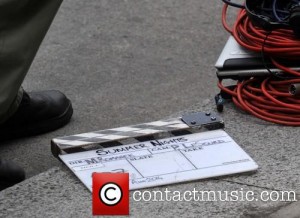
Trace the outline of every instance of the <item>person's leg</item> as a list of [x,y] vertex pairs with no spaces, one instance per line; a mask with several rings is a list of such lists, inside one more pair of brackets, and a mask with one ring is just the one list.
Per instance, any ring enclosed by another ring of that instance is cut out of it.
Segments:
[[62,0],[0,0],[0,141],[24,136],[28,136],[42,133],[54,130],[68,123],[72,115],[73,110],[70,101],[61,93],[57,91],[47,91],[31,93],[26,93],[22,90],[21,85],[44,37],[49,28]]
[[10,117],[17,109],[22,97],[22,91],[20,87],[29,68],[46,33],[62,1],[63,0],[0,0],[0,123],[2,123]]
[[[28,93],[22,90],[21,85],[44,37],[60,5],[62,0],[0,0],[0,141],[47,132],[58,128],[69,122],[73,112],[71,102],[67,99],[65,95],[57,91],[50,91],[34,92]],[[6,161],[0,159],[0,190],[13,185],[25,179],[25,171],[12,162]]]

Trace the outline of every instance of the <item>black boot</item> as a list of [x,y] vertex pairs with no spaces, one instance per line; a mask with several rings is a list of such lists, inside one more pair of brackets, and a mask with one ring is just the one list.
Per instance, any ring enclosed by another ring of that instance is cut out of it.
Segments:
[[0,191],[4,189],[14,185],[24,180],[25,178],[25,173],[23,169],[14,163],[10,161],[7,161],[0,159]]
[[72,105],[69,99],[62,93],[58,91],[43,91],[39,92],[32,92],[28,93],[24,92],[23,98],[19,107],[15,114],[7,120],[7,121],[0,125],[0,141],[35,135],[51,131],[63,126],[69,122],[73,113]]

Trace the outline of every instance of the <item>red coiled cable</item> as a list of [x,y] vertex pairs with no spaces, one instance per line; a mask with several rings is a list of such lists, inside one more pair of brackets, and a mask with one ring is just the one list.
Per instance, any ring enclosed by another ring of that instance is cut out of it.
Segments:
[[253,25],[247,14],[245,9],[240,10],[232,29],[228,26],[226,19],[228,5],[225,3],[222,13],[222,22],[224,27],[229,33],[233,35],[237,42],[242,46],[250,50],[257,52],[261,52],[270,58],[274,66],[280,69],[292,78],[290,79],[280,79],[271,76],[262,78],[261,77],[253,78],[242,81],[238,81],[236,87],[232,90],[222,85],[222,80],[219,81],[218,86],[221,90],[232,96],[233,103],[243,110],[261,119],[278,124],[294,126],[300,126],[300,97],[291,95],[289,92],[289,88],[291,84],[300,83],[300,72],[289,68],[281,64],[277,58],[281,58],[293,60],[299,60],[300,65],[300,40],[296,39],[292,30],[280,29],[269,32]]

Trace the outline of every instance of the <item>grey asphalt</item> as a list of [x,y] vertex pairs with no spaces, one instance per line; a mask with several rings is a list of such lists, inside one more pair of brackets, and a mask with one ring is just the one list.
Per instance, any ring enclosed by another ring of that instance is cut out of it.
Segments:
[[58,164],[57,160],[51,157],[49,145],[50,139],[54,137],[139,123],[160,119],[195,104],[205,98],[213,98],[217,91],[214,64],[228,36],[222,28],[220,22],[220,15],[221,5],[218,1],[214,2],[208,1],[153,1],[93,0],[89,1],[65,0],[62,5],[39,51],[24,83],[24,88],[29,91],[36,90],[57,89],[63,92],[73,101],[74,115],[71,123],[63,129],[41,136],[12,141],[1,146],[0,150],[2,158],[12,158],[26,168],[29,178]]
[[[70,124],[63,128],[44,135],[6,142],[0,146],[1,158],[13,159],[26,169],[28,179],[24,182],[0,193],[0,217],[2,212],[3,217],[33,216],[40,217],[44,215],[51,217],[84,217],[91,216],[91,207],[90,194],[80,183],[50,152],[50,140],[55,137],[157,120],[174,115],[187,110],[214,110],[213,98],[217,91],[214,64],[227,39],[228,35],[222,27],[220,19],[221,1],[169,0],[160,1],[154,0],[91,0],[87,1],[65,0],[39,51],[24,83],[24,88],[29,91],[33,90],[56,89],[63,91],[73,102],[74,115]],[[242,113],[229,106],[223,115],[228,133],[260,164],[260,169],[256,174],[235,176],[214,180],[169,186],[171,189],[188,190],[195,187],[216,190],[233,190],[241,187],[259,192],[263,190],[294,190],[299,194],[300,177],[298,139],[297,128],[281,127],[270,125]],[[206,202],[202,204],[196,203],[164,203],[160,205],[136,201],[131,208],[131,214],[136,217],[153,215],[160,216],[205,217],[262,217],[267,215],[275,217],[300,217],[299,205],[279,202],[242,202],[236,203]]]

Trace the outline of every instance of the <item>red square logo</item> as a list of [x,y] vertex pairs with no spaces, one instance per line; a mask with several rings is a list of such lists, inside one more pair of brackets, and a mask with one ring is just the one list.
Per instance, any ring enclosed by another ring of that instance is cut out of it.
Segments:
[[93,173],[93,188],[92,192],[93,200],[93,215],[129,215],[129,173]]

